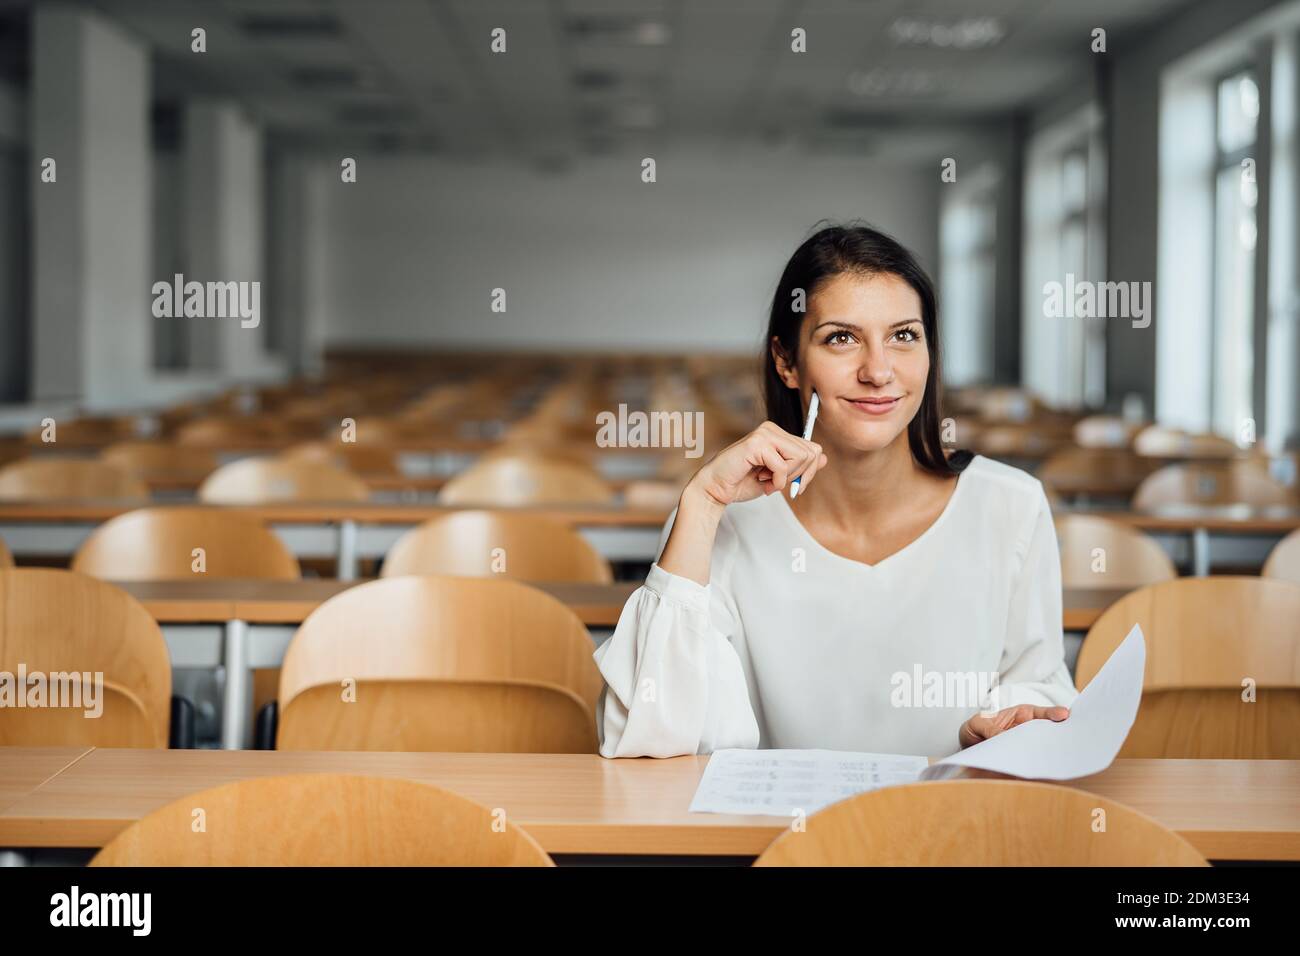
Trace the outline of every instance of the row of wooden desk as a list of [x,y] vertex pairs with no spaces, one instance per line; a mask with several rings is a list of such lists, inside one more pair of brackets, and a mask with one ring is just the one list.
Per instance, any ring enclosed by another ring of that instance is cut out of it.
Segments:
[[[361,559],[382,559],[401,536],[420,523],[458,509],[430,503],[353,503],[349,504],[284,504],[241,506],[237,509],[271,525],[299,558],[335,558],[340,580],[356,579]],[[1215,563],[1259,565],[1278,540],[1300,527],[1300,510],[1284,508],[1254,509],[1237,505],[1212,508],[1171,508],[1152,513],[1112,511],[1093,512],[1147,532],[1165,547],[1175,562],[1190,567],[1198,576],[1212,572]],[[16,556],[67,559],[100,523],[141,505],[136,502],[68,501],[64,502],[0,502],[0,535]],[[517,510],[547,514],[578,530],[608,560],[650,562],[655,557],[668,509],[597,506],[537,506]]]
[[[251,743],[253,669],[278,667],[299,624],[323,602],[360,582],[317,578],[298,581],[227,580],[196,579],[184,581],[114,582],[137,598],[162,627],[174,668],[224,668],[225,677],[222,690],[221,743],[226,749],[241,749]],[[540,582],[531,584],[570,607],[592,633],[594,643],[603,640],[614,627],[629,596],[638,587],[638,583],[591,584]],[[1085,632],[1108,606],[1126,593],[1123,589],[1067,589],[1064,593],[1063,630],[1070,632]]]
[[[364,582],[360,580],[306,579],[294,581],[210,579],[197,578],[183,581],[114,581],[115,585],[134,595],[160,624],[191,624],[241,620],[254,624],[299,624],[313,611],[330,598]],[[543,591],[569,607],[587,627],[597,631],[614,627],[628,598],[640,586],[640,582],[617,582],[612,584],[532,582],[528,585]],[[1124,589],[1104,588],[1066,588],[1063,593],[1063,630],[1086,631],[1107,607],[1128,592]]]
[[[402,753],[241,752],[55,748],[0,748],[0,848],[99,847],[146,814],[187,794],[241,779],[295,773],[333,772],[398,777],[448,788],[490,807],[502,809],[553,854],[756,856],[791,822],[780,817],[692,813],[687,810],[709,758],[692,756],[665,759],[606,759],[593,755]],[[1300,861],[1300,761],[1238,760],[1118,760],[1104,772],[1063,784],[1127,804],[1186,837],[1207,859]]]

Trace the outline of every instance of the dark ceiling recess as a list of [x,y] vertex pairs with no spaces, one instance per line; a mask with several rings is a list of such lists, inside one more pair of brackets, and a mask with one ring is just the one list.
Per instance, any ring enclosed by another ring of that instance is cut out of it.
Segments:
[[593,69],[578,71],[573,78],[574,85],[580,90],[591,91],[608,90],[616,87],[621,83],[618,75],[610,71]]
[[668,30],[660,22],[640,16],[612,14],[571,17],[564,21],[564,28],[570,37],[579,42],[609,45],[661,45],[669,41]]
[[390,126],[402,126],[412,123],[417,118],[414,111],[406,107],[397,105],[363,104],[349,104],[334,110],[334,116],[338,122],[349,125]]
[[151,126],[153,147],[159,150],[174,151],[180,148],[183,135],[182,108],[178,102],[154,102],[151,108]]
[[290,76],[294,83],[300,87],[318,90],[347,89],[356,88],[360,78],[355,70],[345,67],[316,67],[299,67],[291,70]]
[[343,31],[340,21],[334,17],[326,14],[312,14],[296,15],[265,13],[245,15],[238,20],[239,28],[250,36],[262,39],[291,39],[311,37],[336,37],[342,35]]
[[30,71],[29,21],[25,10],[17,9],[0,14],[0,78],[12,85],[24,89],[28,86]]
[[836,130],[866,130],[877,131],[885,129],[894,129],[904,125],[898,116],[885,113],[834,109],[823,113],[823,124],[828,128]]

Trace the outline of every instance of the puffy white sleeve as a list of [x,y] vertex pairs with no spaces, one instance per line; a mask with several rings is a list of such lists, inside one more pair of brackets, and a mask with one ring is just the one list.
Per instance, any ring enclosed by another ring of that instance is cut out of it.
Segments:
[[607,684],[596,713],[601,753],[604,757],[671,756],[708,753],[720,748],[757,748],[760,736],[739,657],[731,641],[738,626],[725,586],[731,527],[724,515],[712,557],[710,585],[705,586],[653,564],[644,584],[629,597],[612,636],[593,655]]
[[1031,516],[1029,533],[1020,535],[1016,550],[1021,562],[1014,578],[1004,648],[999,668],[999,680],[990,697],[988,710],[998,710],[1026,703],[1045,706],[1070,706],[1078,694],[1064,659],[1061,565],[1054,524],[1047,499],[1040,485],[1037,490],[1036,512]]

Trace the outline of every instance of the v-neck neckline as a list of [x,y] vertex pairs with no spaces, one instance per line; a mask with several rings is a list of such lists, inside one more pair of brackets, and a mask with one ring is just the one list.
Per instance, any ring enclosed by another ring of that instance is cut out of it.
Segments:
[[815,549],[836,561],[845,563],[866,572],[878,572],[916,548],[939,528],[953,511],[964,486],[966,474],[981,457],[976,455],[960,474],[945,506],[936,518],[915,538],[894,552],[871,564],[841,555],[825,546],[804,526],[786,498],[784,489],[774,493],[782,499],[779,509],[796,530],[814,545]]

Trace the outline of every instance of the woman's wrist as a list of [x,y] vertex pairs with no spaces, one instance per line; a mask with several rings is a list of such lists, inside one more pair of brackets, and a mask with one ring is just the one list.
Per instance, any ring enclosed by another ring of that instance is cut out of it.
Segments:
[[682,515],[687,515],[692,521],[716,525],[720,521],[726,506],[707,492],[697,483],[698,475],[688,482],[679,498],[678,511],[679,521]]

